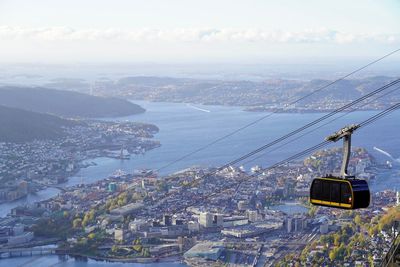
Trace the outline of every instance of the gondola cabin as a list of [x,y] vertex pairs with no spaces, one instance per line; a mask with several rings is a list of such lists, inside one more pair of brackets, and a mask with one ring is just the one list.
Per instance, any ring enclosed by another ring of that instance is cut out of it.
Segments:
[[351,209],[368,208],[370,201],[370,194],[367,182],[364,180],[349,178],[344,179],[336,177],[324,177],[314,179],[311,185],[310,192],[310,202],[315,205],[316,205],[347,209]]

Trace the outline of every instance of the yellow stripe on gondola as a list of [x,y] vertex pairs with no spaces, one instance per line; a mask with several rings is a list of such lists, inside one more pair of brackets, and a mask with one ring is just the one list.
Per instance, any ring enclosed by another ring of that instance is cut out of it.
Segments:
[[320,177],[315,179],[323,180],[327,180],[339,182],[343,183],[347,183],[349,185],[351,193],[352,204],[341,203],[335,202],[325,201],[314,199],[310,199],[311,204],[312,203],[326,205],[341,207],[348,208],[353,208],[354,194],[353,190],[352,185],[348,180],[340,178],[330,177]]
[[333,206],[349,208],[351,208],[351,204],[342,203],[326,201],[318,200],[314,199],[310,199],[311,203],[315,204],[319,204]]

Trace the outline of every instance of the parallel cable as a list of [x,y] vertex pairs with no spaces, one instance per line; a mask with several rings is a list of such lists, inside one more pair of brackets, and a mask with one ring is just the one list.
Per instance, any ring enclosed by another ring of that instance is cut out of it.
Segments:
[[[209,177],[214,174],[245,159],[250,157],[255,154],[288,138],[308,128],[350,107],[363,101],[368,98],[385,90],[396,84],[400,83],[400,78],[399,78],[357,99],[329,113],[287,134],[257,149],[252,151],[249,153],[222,166],[217,168],[209,173],[205,174],[199,179],[194,180],[186,186],[187,187],[196,183],[200,180]],[[167,199],[171,194],[167,193],[164,199]]]
[[394,85],[400,83],[400,79],[397,79],[359,98],[321,117],[295,130],[279,138],[275,139],[275,140],[256,149],[226,164],[219,168],[223,169],[227,167],[235,164],[244,160],[245,159],[250,157],[268,148],[305,130],[306,129],[311,127],[328,118],[333,116],[338,113],[345,110],[350,107],[361,102],[370,97],[385,90]]
[[387,115],[388,114],[400,108],[400,103],[397,103],[389,108],[377,114],[365,121],[359,124],[360,128],[363,127],[364,127]]
[[[262,169],[263,172],[268,171],[288,163],[296,159],[304,156],[318,149],[320,149],[328,145],[331,141],[323,141],[323,142],[302,151],[292,156],[285,159],[274,164],[269,167]],[[400,102],[386,109],[365,120],[359,124],[359,129],[364,127],[372,123],[394,111],[400,108]],[[180,208],[181,209],[174,210],[174,213],[187,209],[189,207],[193,206],[210,198],[230,189],[221,188],[221,189],[200,199],[195,201],[195,202]],[[256,173],[249,176],[241,181],[237,183],[236,190],[237,191],[243,183],[259,175],[260,174]]]
[[[225,135],[220,137],[209,143],[198,148],[193,151],[186,154],[164,165],[156,170],[158,172],[175,164],[199,152],[204,150],[225,139],[232,136],[241,131],[248,128],[269,117],[278,112],[278,110],[276,110],[251,122]],[[323,90],[349,77],[354,74],[363,70],[374,64],[375,64],[392,55],[400,51],[400,48],[393,51],[355,70],[333,81],[332,81],[325,85],[320,87],[313,91],[289,103],[285,104],[284,108],[297,103]]]
[[[400,103],[397,103],[373,116],[362,122],[357,125],[359,125],[358,129],[360,129],[378,120],[392,112],[400,108]],[[267,170],[275,168],[287,162],[289,162],[301,156],[301,154],[307,154],[307,151],[309,151],[318,146],[325,146],[329,143],[332,143],[329,141],[325,141],[313,147],[303,151],[299,153],[280,162],[276,163],[270,167],[263,170]]]
[[243,163],[243,165],[245,165],[254,161],[260,158],[289,144],[294,142],[307,135],[331,123],[352,113],[369,104],[390,94],[400,89],[400,87],[396,87],[396,88],[367,102],[363,104],[358,107],[354,108],[331,120],[315,128],[310,130],[287,142],[286,142],[279,146],[275,147],[272,149],[258,156]]

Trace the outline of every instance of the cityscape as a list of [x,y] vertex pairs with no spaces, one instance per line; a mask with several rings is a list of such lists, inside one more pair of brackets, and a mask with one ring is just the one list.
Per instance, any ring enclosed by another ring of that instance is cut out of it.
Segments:
[[52,266],[75,267],[309,267],[400,267],[400,140],[399,135],[400,101],[400,5],[397,0],[373,1],[293,1],[234,1],[88,0],[51,1],[0,0],[0,267],[48,267]]

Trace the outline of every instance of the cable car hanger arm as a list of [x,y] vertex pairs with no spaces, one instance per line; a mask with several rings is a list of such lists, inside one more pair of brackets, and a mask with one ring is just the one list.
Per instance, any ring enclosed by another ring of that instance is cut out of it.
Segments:
[[358,124],[353,124],[343,128],[337,132],[325,138],[326,141],[329,141],[336,142],[341,139],[343,139],[343,151],[342,149],[343,156],[341,168],[340,172],[340,176],[343,178],[349,178],[353,176],[348,175],[347,171],[351,152],[351,136],[354,131],[360,127],[360,125]]

